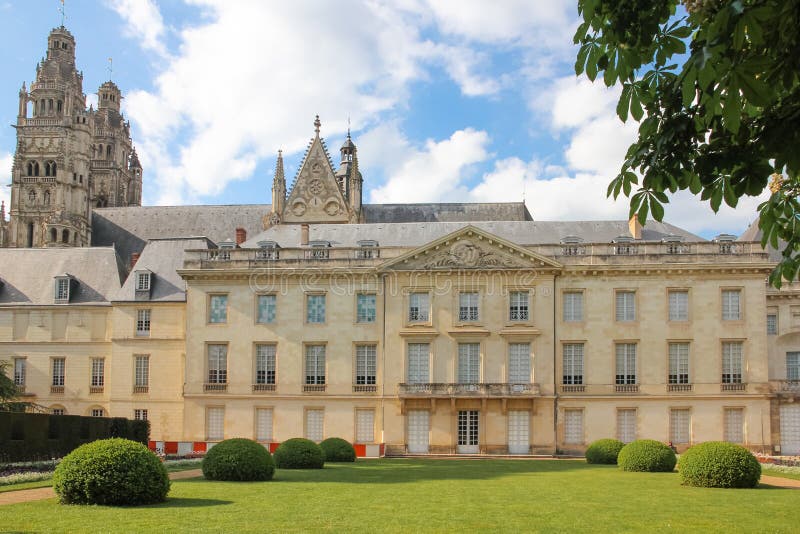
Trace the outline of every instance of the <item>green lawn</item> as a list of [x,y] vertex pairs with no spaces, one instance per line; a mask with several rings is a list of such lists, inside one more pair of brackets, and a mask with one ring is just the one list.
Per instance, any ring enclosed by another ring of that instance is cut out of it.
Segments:
[[25,489],[31,489],[43,487],[47,487],[52,485],[52,479],[48,477],[48,479],[29,482],[25,482],[14,484],[0,486],[0,493]]
[[624,473],[612,466],[590,466],[580,461],[464,460],[407,460],[395,459],[331,465],[320,471],[277,471],[275,481],[255,483],[208,482],[201,478],[174,482],[167,503],[137,508],[62,506],[52,500],[0,507],[3,530],[20,531],[217,532],[318,531],[406,532],[423,531],[472,531],[667,532],[707,531],[742,532],[797,532],[796,512],[800,491],[765,487],[754,490],[721,490],[681,487],[677,473],[663,474]]
[[800,473],[795,472],[791,472],[781,471],[766,464],[762,464],[762,474],[771,476],[780,477],[797,480],[800,480]]

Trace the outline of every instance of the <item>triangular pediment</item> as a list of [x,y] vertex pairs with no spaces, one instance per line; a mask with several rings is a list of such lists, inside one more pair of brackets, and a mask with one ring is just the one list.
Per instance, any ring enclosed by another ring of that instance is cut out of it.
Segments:
[[559,262],[526,249],[474,226],[469,225],[450,234],[386,262],[381,266],[381,270],[441,270],[464,269],[476,270],[515,269],[561,269],[562,265]]
[[350,218],[349,207],[343,196],[335,178],[333,169],[320,136],[316,135],[307,152],[300,169],[282,215],[282,221],[289,223],[347,223]]

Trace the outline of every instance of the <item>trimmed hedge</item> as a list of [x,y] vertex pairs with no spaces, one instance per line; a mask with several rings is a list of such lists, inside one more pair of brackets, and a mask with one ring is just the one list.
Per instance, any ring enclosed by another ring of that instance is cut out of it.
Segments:
[[160,459],[143,444],[120,438],[109,438],[82,445],[73,451],[60,462],[53,475],[53,488],[63,504],[137,505],[163,502],[170,488],[170,483],[166,469]]
[[616,465],[619,453],[625,445],[623,442],[615,439],[600,439],[590,444],[586,451],[585,455],[587,463],[592,464],[607,464]]
[[690,448],[681,456],[678,468],[682,484],[689,486],[724,488],[752,488],[757,487],[761,474],[761,465],[753,454],[742,446],[726,442],[704,442]]
[[642,440],[636,440],[626,445],[620,450],[617,461],[619,468],[625,471],[644,472],[673,472],[677,460],[675,452],[668,446],[662,442],[646,439]]
[[319,445],[307,439],[301,438],[292,438],[280,444],[275,451],[274,456],[276,467],[284,469],[316,469],[323,468],[325,460],[325,454]]
[[326,462],[354,462],[356,458],[355,449],[351,443],[341,438],[332,437],[324,440],[319,444],[324,453]]
[[272,479],[275,467],[271,454],[265,447],[254,441],[242,438],[231,438],[218,443],[208,450],[202,461],[202,470],[205,477],[210,480],[241,481],[264,481]]
[[113,437],[125,438],[147,445],[150,432],[150,425],[148,421],[130,420],[123,418],[104,418],[70,415],[58,415],[12,412],[0,412],[0,461],[8,462],[31,461],[62,457],[86,442]]

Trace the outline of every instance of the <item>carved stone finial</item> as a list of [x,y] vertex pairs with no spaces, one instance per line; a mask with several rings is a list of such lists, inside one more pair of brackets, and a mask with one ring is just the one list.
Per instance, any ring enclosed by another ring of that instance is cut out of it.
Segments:
[[321,122],[319,118],[319,115],[316,115],[314,123],[315,128],[315,132],[318,136],[320,132]]

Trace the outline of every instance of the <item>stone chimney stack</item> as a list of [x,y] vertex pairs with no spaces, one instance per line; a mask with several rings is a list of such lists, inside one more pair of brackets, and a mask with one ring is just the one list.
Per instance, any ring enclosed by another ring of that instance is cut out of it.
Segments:
[[240,227],[235,229],[235,236],[236,246],[240,246],[246,241],[247,237],[247,233],[245,229]]
[[140,257],[140,253],[135,252],[130,254],[130,268],[133,269],[138,261],[139,257]]
[[632,238],[639,240],[642,238],[642,226],[639,222],[637,215],[638,214],[634,214],[629,221],[629,231]]

